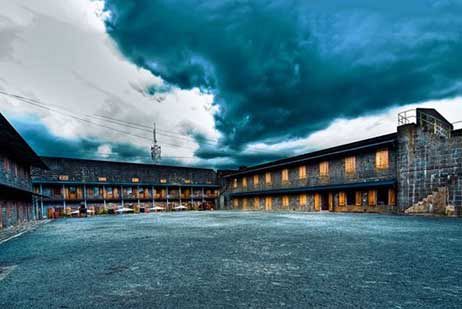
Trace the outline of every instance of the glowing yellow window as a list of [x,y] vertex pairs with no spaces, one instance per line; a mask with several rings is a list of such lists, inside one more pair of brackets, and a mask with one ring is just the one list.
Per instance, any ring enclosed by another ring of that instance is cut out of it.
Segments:
[[237,178],[234,178],[233,181],[233,188],[237,188],[238,186],[238,182]]
[[101,182],[106,182],[107,181],[107,177],[98,177],[98,181]]
[[356,171],[356,160],[355,156],[353,156],[345,158],[345,173],[350,175],[355,173]]
[[394,189],[389,189],[388,193],[388,197],[389,205],[395,205],[396,203],[396,194]]
[[238,199],[233,199],[233,208],[238,208],[239,204],[239,203]]
[[248,205],[248,201],[247,198],[244,198],[242,202],[243,206],[243,209],[247,209]]
[[345,206],[346,204],[346,196],[345,192],[340,192],[339,195],[339,206]]
[[300,206],[302,206],[306,205],[307,201],[307,195],[305,194],[300,194],[299,198],[299,202]]
[[257,209],[260,207],[260,201],[259,197],[255,197],[254,200],[254,208]]
[[321,177],[325,177],[329,176],[329,163],[326,161],[322,162],[321,162],[319,166],[320,171],[320,175]]
[[362,204],[362,193],[360,192],[356,192],[355,195],[355,205],[357,206],[361,206]]
[[283,169],[282,172],[281,177],[282,175],[282,182],[288,182],[289,180],[289,173],[288,169]]
[[160,183],[167,183],[167,180],[165,179],[160,179]]
[[265,182],[266,184],[270,184],[272,183],[272,179],[271,174],[272,173],[268,172],[265,174]]
[[299,179],[306,179],[306,166],[300,166],[299,169]]
[[378,150],[376,153],[376,168],[381,169],[387,169],[389,166],[389,158],[388,149],[381,149],[383,150]]
[[288,207],[289,205],[289,196],[286,195],[282,197],[282,206],[284,207]]
[[258,186],[259,184],[259,175],[254,175],[253,178],[253,183],[254,187]]
[[184,183],[189,184],[191,183],[191,180],[190,179],[186,179],[185,178]]
[[370,190],[368,193],[368,205],[371,206],[375,206],[376,204],[376,191],[374,190]]
[[271,210],[272,208],[272,197],[266,197],[265,200],[265,210]]
[[133,180],[130,180],[134,183],[138,183],[139,182],[139,178],[135,178],[137,177],[131,179]]
[[242,180],[242,185],[245,189],[247,186],[247,179],[245,176]]
[[67,175],[59,175],[58,179],[61,181],[68,181],[69,180],[69,176]]

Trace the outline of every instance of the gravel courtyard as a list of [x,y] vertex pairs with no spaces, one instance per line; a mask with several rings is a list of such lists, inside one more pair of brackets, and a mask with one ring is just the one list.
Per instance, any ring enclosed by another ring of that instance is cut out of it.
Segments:
[[92,217],[87,219],[63,219],[40,226],[37,230],[0,245],[0,293],[0,308],[155,308],[202,307],[219,308],[236,306],[241,307],[313,307],[462,308],[462,221],[457,219],[400,217],[376,215],[232,212],[217,211]]

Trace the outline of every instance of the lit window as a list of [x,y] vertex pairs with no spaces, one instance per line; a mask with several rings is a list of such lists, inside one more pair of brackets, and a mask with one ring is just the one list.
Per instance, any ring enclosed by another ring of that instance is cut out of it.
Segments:
[[327,177],[329,174],[329,163],[326,161],[322,162],[321,162],[319,167],[320,171],[320,176],[323,177]]
[[284,207],[288,207],[289,203],[289,196],[286,195],[282,197],[282,206]]
[[306,166],[300,166],[299,169],[299,179],[306,179]]
[[238,208],[239,204],[239,203],[238,199],[233,199],[233,208]]
[[106,182],[107,180],[107,178],[105,177],[98,177],[98,181],[101,182]]
[[355,195],[355,205],[357,206],[361,206],[362,204],[362,192],[356,192]]
[[253,181],[254,187],[258,186],[259,182],[259,175],[254,175],[253,177]]
[[368,205],[371,206],[375,206],[376,204],[376,191],[374,190],[370,190],[368,193]]
[[282,172],[282,181],[284,182],[288,182],[289,178],[289,174],[288,169],[283,169]]
[[58,179],[61,181],[68,181],[69,180],[69,176],[67,175],[59,175]]
[[165,179],[160,179],[160,183],[167,183],[167,180]]
[[389,166],[389,158],[388,149],[381,149],[383,150],[378,150],[376,153],[376,168],[381,169],[387,169]]
[[346,204],[346,196],[345,192],[340,192],[339,195],[339,206],[345,206]]
[[302,206],[306,205],[307,201],[307,195],[305,194],[300,194],[299,199],[299,204]]
[[191,180],[190,179],[186,179],[185,178],[184,183],[189,184],[191,183]]
[[139,178],[135,178],[137,177],[133,178],[130,180],[134,183],[138,183],[139,182]]
[[247,179],[245,176],[242,180],[242,186],[246,188],[247,186]]
[[247,198],[244,198],[243,201],[243,209],[247,209],[248,202]]
[[260,201],[259,197],[255,197],[254,200],[254,208],[257,209],[258,209],[260,205]]
[[233,188],[237,188],[238,186],[238,181],[236,177],[234,180],[233,178]]
[[395,205],[396,203],[396,194],[394,189],[389,189],[388,193],[388,197],[389,205]]
[[265,174],[265,182],[266,184],[270,184],[272,183],[272,179],[271,174],[272,173],[268,172]]
[[272,197],[266,197],[265,200],[265,209],[267,210],[271,210],[272,208]]
[[354,174],[356,171],[356,160],[355,156],[353,156],[345,158],[345,173],[348,174]]

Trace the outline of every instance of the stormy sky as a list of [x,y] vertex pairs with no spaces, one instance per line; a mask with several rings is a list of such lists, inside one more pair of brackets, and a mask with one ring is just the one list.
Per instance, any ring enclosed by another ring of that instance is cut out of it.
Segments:
[[[365,0],[326,0],[322,1],[258,0],[251,1],[143,0],[70,1],[65,3],[50,0],[32,4],[26,1],[16,5],[0,0],[6,9],[0,15],[0,70],[4,69],[0,76],[0,90],[18,93],[49,104],[89,115],[101,114],[132,123],[151,125],[154,120],[161,129],[159,139],[165,150],[165,162],[226,167],[252,164],[395,131],[396,113],[404,109],[421,106],[438,108],[450,121],[462,120],[461,94],[462,90],[462,1],[438,0],[379,1]],[[150,142],[66,118],[55,112],[30,110],[11,98],[0,97],[0,109],[11,117],[29,141],[41,154],[73,153],[77,156],[97,155],[126,160],[144,160]],[[123,127],[131,135],[148,134],[129,127]]]

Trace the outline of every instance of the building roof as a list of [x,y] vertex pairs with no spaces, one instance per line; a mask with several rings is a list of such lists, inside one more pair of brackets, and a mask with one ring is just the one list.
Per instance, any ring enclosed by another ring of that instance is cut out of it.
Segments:
[[321,160],[337,156],[360,151],[368,149],[372,149],[394,144],[397,137],[397,133],[393,133],[384,135],[355,142],[329,148],[304,154],[274,161],[246,168],[224,176],[225,177],[230,177],[247,174],[253,172],[275,168],[282,166],[288,166],[294,164],[304,163],[308,161]]
[[40,158],[16,130],[0,112],[0,145],[2,145],[1,153],[2,152],[12,157],[17,161],[33,166],[42,168],[47,170],[47,167]]

